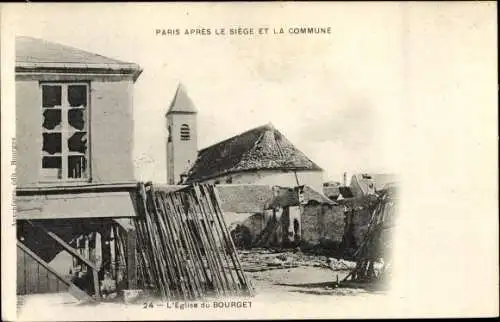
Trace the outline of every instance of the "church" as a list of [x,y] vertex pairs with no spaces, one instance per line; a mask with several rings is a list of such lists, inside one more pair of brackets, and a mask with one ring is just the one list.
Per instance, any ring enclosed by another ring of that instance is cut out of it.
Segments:
[[270,123],[249,130],[200,150],[197,145],[197,110],[188,95],[184,86],[179,85],[172,101],[166,114],[166,119],[168,136],[167,141],[167,183],[171,185],[180,184],[202,183],[223,184],[242,184],[265,185],[289,187],[307,185],[318,191],[322,191],[324,170],[315,163],[299,150]]

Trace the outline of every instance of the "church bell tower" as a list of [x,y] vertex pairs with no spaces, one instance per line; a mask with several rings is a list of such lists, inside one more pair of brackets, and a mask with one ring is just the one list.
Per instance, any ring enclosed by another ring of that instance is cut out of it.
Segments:
[[167,132],[167,184],[173,185],[181,183],[181,176],[185,175],[194,163],[197,157],[197,111],[188,95],[183,85],[179,84],[174,97],[166,114]]

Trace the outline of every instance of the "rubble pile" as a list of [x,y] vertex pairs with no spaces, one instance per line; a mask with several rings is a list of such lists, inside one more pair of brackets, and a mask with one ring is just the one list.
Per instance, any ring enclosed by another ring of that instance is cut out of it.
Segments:
[[303,266],[317,267],[334,270],[350,270],[355,267],[355,263],[340,259],[331,258],[324,256],[309,255],[301,252],[285,251],[274,251],[270,249],[254,249],[250,251],[242,250],[239,252],[242,263],[243,270],[249,272],[265,271],[275,269],[282,269]]

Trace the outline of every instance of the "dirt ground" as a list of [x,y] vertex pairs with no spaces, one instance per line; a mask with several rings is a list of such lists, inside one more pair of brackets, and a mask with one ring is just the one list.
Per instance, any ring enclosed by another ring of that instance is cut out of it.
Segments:
[[384,293],[380,289],[376,291],[368,287],[337,287],[339,282],[343,280],[355,266],[355,263],[328,257],[315,255],[309,255],[294,251],[274,251],[262,249],[247,251],[240,251],[240,258],[243,268],[246,272],[256,290],[257,294],[273,294],[278,293],[280,297],[284,296],[288,293],[310,294],[317,295],[354,295],[364,293]]
[[[299,252],[280,252],[259,249],[250,251],[240,251],[240,258],[241,264],[256,292],[255,296],[249,299],[257,306],[261,303],[279,302],[288,304],[295,303],[315,303],[319,301],[339,303],[339,298],[365,298],[385,296],[385,291],[379,291],[369,290],[364,287],[337,287],[336,282],[342,281],[355,264],[351,262],[333,259],[322,256],[305,255]],[[89,305],[81,305],[68,293],[57,293],[55,294],[36,294],[25,296],[18,296],[18,318],[22,320],[24,316],[31,320],[44,320],[59,319],[66,314],[70,317],[80,314],[88,314]],[[92,316],[99,318],[98,312],[115,312],[123,315],[125,311],[136,310],[144,315],[144,304],[150,300],[143,300],[139,303],[126,305],[122,302],[100,303],[91,306]],[[166,308],[165,304],[155,300],[151,300],[156,311]]]

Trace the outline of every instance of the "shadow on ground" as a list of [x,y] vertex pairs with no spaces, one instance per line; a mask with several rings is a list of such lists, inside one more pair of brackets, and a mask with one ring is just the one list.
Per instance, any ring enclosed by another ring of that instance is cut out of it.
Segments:
[[322,282],[318,283],[299,283],[301,284],[293,283],[278,283],[274,285],[289,287],[294,288],[301,288],[301,290],[293,289],[288,292],[294,292],[310,294],[323,295],[353,295],[361,293],[373,293],[382,294],[386,293],[388,289],[387,285],[379,283],[354,283],[346,282],[339,284],[336,282]]

